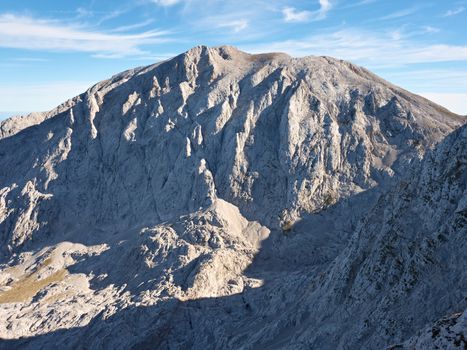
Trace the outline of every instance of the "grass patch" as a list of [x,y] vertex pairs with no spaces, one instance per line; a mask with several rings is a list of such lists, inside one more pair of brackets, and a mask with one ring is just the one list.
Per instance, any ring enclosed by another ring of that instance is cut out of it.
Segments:
[[36,272],[12,284],[11,289],[0,293],[0,303],[7,303],[22,302],[27,300],[33,297],[43,288],[48,285],[55,282],[60,282],[68,275],[68,271],[66,269],[62,269],[45,278],[40,280],[37,277],[38,273]]

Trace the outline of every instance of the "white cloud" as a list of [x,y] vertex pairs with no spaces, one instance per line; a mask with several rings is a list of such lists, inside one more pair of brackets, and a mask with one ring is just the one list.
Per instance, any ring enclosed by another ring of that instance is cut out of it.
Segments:
[[181,0],[152,0],[152,2],[160,6],[167,7],[175,5],[183,1]]
[[80,17],[90,17],[94,15],[94,13],[93,12],[82,7],[80,7],[76,9],[77,16]]
[[341,4],[339,7],[341,8],[339,9],[347,9],[352,8],[369,5],[376,3],[379,0],[361,0],[361,1],[354,3]]
[[467,93],[448,93],[426,92],[427,93],[421,92],[420,95],[446,108],[455,113],[462,115],[467,115]]
[[359,6],[371,4],[376,2],[378,0],[363,0],[359,2],[354,4],[354,6]]
[[319,0],[320,9],[316,11],[309,11],[305,10],[303,11],[299,11],[293,7],[285,7],[282,11],[283,16],[285,22],[303,22],[315,20],[320,20],[325,18],[328,12],[332,6],[329,0]]
[[45,58],[29,57],[22,57],[14,59],[15,61],[24,62],[48,62],[49,60]]
[[141,47],[148,44],[155,44],[168,41],[168,32],[153,30],[135,34],[111,34],[102,32],[87,30],[80,27],[62,23],[58,21],[36,19],[31,17],[17,16],[9,14],[0,15],[0,47],[34,50],[77,51],[94,53],[114,56],[118,57],[144,54],[145,52]]
[[411,8],[409,8],[395,12],[379,18],[379,20],[385,20],[396,19],[408,16],[416,12],[417,10],[417,8],[413,7]]
[[284,16],[284,21],[289,22],[303,22],[308,21],[311,15],[311,11],[297,11],[295,8],[291,7],[287,7],[282,10],[282,12]]
[[443,17],[447,17],[454,16],[463,12],[466,9],[462,6],[454,9],[451,9],[447,11],[443,14]]
[[321,7],[320,11],[326,12],[330,10],[331,8],[331,4],[329,0],[319,0],[320,5]]
[[128,10],[126,9],[117,9],[107,13],[97,21],[97,25],[100,25],[105,22],[121,16],[122,15],[128,12]]
[[223,22],[219,22],[217,25],[218,28],[230,28],[235,33],[239,32],[247,28],[248,26],[248,21],[244,19],[240,19],[242,20],[235,20]]
[[435,27],[429,26],[423,26],[422,29],[424,33],[436,33],[440,32],[440,29]]
[[112,29],[111,32],[125,32],[145,27],[154,22],[154,19],[148,19],[148,20],[130,25],[121,26],[116,28]]
[[408,64],[435,62],[462,61],[467,61],[467,46],[441,44],[435,45],[422,43],[398,37],[394,37],[394,33],[364,31],[357,29],[348,28],[334,32],[314,35],[300,39],[274,42],[251,46],[243,46],[243,48],[252,52],[265,52],[284,51],[294,56],[323,55],[331,56],[353,61],[370,67],[397,66]]
[[[206,32],[214,37],[223,39],[218,44],[226,44],[226,41],[239,40],[245,40],[256,34],[256,31],[245,29],[249,28],[251,23],[255,23],[256,20],[254,12],[245,11],[239,12],[227,11],[223,11],[218,11],[218,14],[214,16],[199,16],[192,22],[187,22],[191,27],[193,33],[204,33],[202,34],[197,34],[201,37]],[[233,35],[242,32],[242,35]],[[212,30],[214,29],[220,29],[218,30]]]
[[401,39],[403,35],[401,30],[395,30],[391,32],[390,31],[390,35],[392,39],[396,41],[401,40]]

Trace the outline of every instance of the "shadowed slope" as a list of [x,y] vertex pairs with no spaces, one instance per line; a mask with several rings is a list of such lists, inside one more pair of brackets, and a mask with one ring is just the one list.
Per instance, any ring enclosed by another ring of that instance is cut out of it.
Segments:
[[[417,198],[418,183],[411,185],[406,209],[403,191],[393,190],[376,204],[378,197],[407,175],[433,184],[433,192],[440,190],[436,181],[419,169],[418,159],[464,120],[351,64],[326,57],[292,58],[284,54],[249,55],[230,47],[198,47],[165,62],[124,72],[100,83],[50,113],[38,126],[32,121],[3,130],[0,144],[0,207],[0,238],[4,264],[0,275],[1,293],[11,293],[25,275],[34,276],[34,283],[47,284],[24,302],[0,304],[0,314],[7,322],[0,329],[1,338],[30,337],[26,340],[3,342],[5,346],[49,347],[54,344],[117,348],[136,346],[237,348],[243,346],[304,348],[350,346],[381,346],[410,337],[417,328],[440,317],[455,305],[450,301],[438,309],[417,312],[392,298],[384,305],[386,293],[405,293],[402,276],[413,267],[426,269],[417,254],[422,227],[431,232],[439,227],[443,210],[449,212],[460,196],[452,187],[453,203],[448,201],[425,217],[422,209],[431,207]],[[462,287],[450,280],[450,293],[439,278],[439,293],[456,301]],[[393,248],[386,247],[386,239],[400,247],[402,270],[393,270]],[[408,249],[392,228],[408,230],[403,236],[412,242]],[[419,319],[408,326],[401,317],[413,312]],[[422,288],[411,301],[433,298]],[[61,280],[47,280],[64,269],[70,272]],[[39,267],[49,255],[52,259],[44,272]],[[420,219],[407,229],[414,210]],[[394,286],[382,283],[394,274]],[[451,138],[439,149],[450,149]],[[410,310],[397,316],[399,306]],[[12,267],[25,273],[12,275]],[[446,226],[455,219],[449,215]]]

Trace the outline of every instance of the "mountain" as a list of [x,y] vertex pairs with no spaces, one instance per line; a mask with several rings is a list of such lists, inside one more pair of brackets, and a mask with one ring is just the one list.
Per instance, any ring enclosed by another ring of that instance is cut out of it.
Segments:
[[465,310],[465,153],[466,120],[421,97],[409,93],[348,62],[326,57],[293,58],[281,53],[251,55],[230,47],[209,48],[202,46],[159,64],[123,72],[50,111],[0,122],[0,263],[0,315],[6,322],[0,325],[0,348],[295,348],[379,348],[398,343],[416,344],[417,332],[449,314]]

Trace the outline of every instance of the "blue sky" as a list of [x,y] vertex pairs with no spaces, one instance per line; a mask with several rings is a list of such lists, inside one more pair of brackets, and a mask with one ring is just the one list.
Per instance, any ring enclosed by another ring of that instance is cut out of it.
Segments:
[[148,64],[171,57],[197,45],[215,46],[229,44],[249,52],[283,51],[295,56],[328,55],[348,60],[366,67],[388,80],[409,90],[426,96],[458,113],[467,114],[467,0],[424,1],[380,0],[268,0],[132,0],[78,0],[74,1],[44,0],[1,0],[0,5],[0,112],[0,118],[15,112],[41,111],[50,109],[85,90],[91,85],[125,69]]

